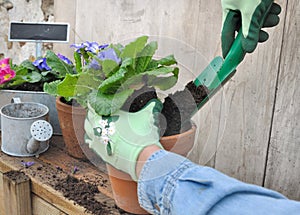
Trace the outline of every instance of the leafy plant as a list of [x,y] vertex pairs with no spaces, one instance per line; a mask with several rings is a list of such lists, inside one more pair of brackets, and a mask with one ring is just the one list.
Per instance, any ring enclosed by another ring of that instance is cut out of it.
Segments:
[[26,83],[34,84],[39,83],[50,82],[59,78],[56,74],[52,73],[47,65],[42,58],[32,62],[29,60],[25,60],[19,64],[13,64],[11,59],[6,58],[1,60],[0,61],[0,89],[13,89]]
[[150,86],[158,89],[165,90],[171,88],[177,82],[179,70],[175,65],[177,63],[173,55],[168,56],[160,59],[155,59],[154,55],[157,49],[157,42],[153,41],[147,43],[149,37],[145,36],[141,36],[132,42],[124,46],[120,44],[114,44],[99,46],[92,51],[90,46],[82,45],[75,45],[76,50],[74,54],[75,65],[70,66],[51,51],[47,52],[46,57],[47,63],[55,73],[65,78],[44,84],[44,91],[55,96],[62,96],[68,100],[74,99],[84,107],[87,107],[88,102],[91,106],[100,115],[109,115],[120,109],[134,90],[139,89],[144,86]]

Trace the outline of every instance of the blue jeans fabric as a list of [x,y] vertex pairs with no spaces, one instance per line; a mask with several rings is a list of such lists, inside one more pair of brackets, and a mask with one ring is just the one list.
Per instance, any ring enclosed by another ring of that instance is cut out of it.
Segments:
[[214,169],[209,167],[204,167],[193,163],[187,159],[179,155],[161,150],[152,155],[148,160],[142,169],[138,183],[138,194],[140,205],[152,214],[168,214],[173,215],[182,214],[186,215],[203,214],[241,214],[245,215],[250,214],[257,215],[264,214],[286,214],[291,215],[295,214],[300,215],[300,202],[290,200],[281,194],[277,192],[258,186],[244,183],[233,178],[229,177]]

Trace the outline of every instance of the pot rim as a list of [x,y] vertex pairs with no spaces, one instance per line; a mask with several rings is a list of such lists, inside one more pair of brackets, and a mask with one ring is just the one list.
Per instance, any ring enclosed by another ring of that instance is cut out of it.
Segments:
[[51,95],[43,91],[35,91],[23,90],[19,90],[5,89],[1,89],[0,91],[7,92],[13,92],[11,93],[20,92],[26,94],[45,94],[50,96]]
[[66,109],[71,109],[75,111],[81,111],[86,109],[80,106],[76,107],[78,106],[75,106],[69,105],[61,101],[62,96],[61,98],[61,96],[57,97],[56,98],[56,103],[60,103],[58,104]]
[[169,140],[167,139],[177,138],[181,136],[184,136],[189,134],[195,132],[195,131],[197,128],[197,127],[194,121],[191,121],[192,125],[192,127],[188,130],[182,133],[172,135],[168,136],[163,136],[159,139]]

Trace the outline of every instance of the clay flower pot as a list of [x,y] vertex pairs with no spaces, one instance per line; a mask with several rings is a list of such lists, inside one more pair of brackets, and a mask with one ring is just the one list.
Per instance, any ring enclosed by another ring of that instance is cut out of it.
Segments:
[[58,97],[56,100],[56,107],[57,109],[59,122],[65,145],[68,154],[76,158],[82,159],[86,159],[86,157],[82,149],[80,147],[87,144],[84,144],[84,136],[85,132],[84,127],[84,122],[86,115],[86,111],[84,108],[80,107],[75,107],[71,105],[65,104],[65,103],[61,101],[62,97]]
[[[133,181],[130,175],[119,170],[108,164],[107,163],[107,168],[112,189],[115,201],[117,206],[122,209],[128,212],[136,214],[150,214],[142,208],[141,208],[138,201],[137,192],[137,182]],[[187,156],[188,152],[192,149],[195,140],[196,126],[194,123],[191,129],[183,133],[175,135],[163,137],[160,140],[160,142],[165,149],[172,152],[179,154],[183,156]]]

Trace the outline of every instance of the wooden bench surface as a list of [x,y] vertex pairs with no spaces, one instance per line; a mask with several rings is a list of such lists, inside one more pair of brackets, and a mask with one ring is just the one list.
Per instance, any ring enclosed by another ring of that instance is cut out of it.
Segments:
[[[99,192],[95,197],[96,200],[104,204],[105,208],[109,210],[109,214],[127,214],[118,209],[117,208],[113,199],[112,192],[108,176],[105,172],[105,166],[103,163],[97,164],[99,168],[90,162],[76,159],[68,155],[64,150],[63,145],[63,141],[61,136],[53,136],[51,140],[49,149],[38,157],[29,157],[23,158],[10,156],[0,151],[0,172],[4,173],[11,170],[18,170],[23,172],[30,177],[31,183],[31,190],[33,198],[37,196],[41,198],[66,214],[91,214],[84,205],[80,205],[72,200],[64,197],[63,193],[54,188],[59,179],[64,179],[69,175],[89,183],[97,185]],[[21,163],[29,161],[34,161],[34,165],[27,168]],[[80,170],[74,174],[72,173],[75,166]]]

